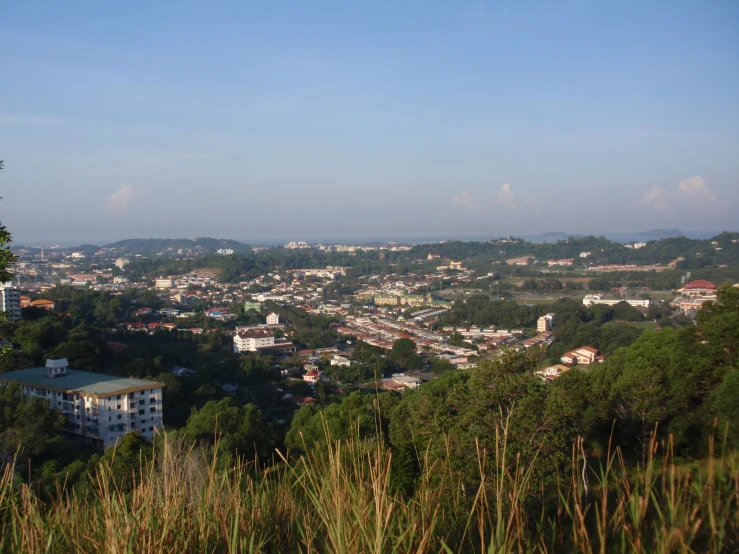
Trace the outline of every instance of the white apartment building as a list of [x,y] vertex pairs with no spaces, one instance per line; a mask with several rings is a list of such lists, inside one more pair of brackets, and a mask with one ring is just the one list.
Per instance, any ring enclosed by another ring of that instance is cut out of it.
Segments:
[[545,333],[552,330],[553,321],[555,316],[555,313],[549,313],[537,319],[537,333]]
[[21,305],[20,300],[21,294],[19,286],[15,285],[11,282],[7,282],[0,284],[0,312],[4,312],[7,313],[10,319],[16,320],[21,318]]
[[114,263],[117,268],[122,269],[131,262],[130,261],[129,259],[124,257],[120,257],[116,259]]
[[112,446],[127,433],[137,431],[148,440],[162,427],[162,417],[163,383],[140,379],[124,378],[68,368],[67,359],[48,359],[45,367],[23,369],[0,374],[0,385],[19,384],[26,396],[47,400],[51,408],[59,409],[67,418],[66,431],[102,442],[104,446]]
[[170,277],[165,278],[162,277],[155,279],[155,286],[157,289],[166,290],[174,288],[175,283],[174,278]]
[[266,319],[266,324],[269,325],[279,325],[279,315],[273,312],[269,314],[268,315]]
[[234,335],[234,352],[237,353],[248,351],[254,352],[261,348],[272,346],[275,344],[275,339],[273,336],[266,333],[256,332],[242,332]]
[[631,298],[632,299],[622,298],[605,298],[604,295],[598,294],[587,294],[583,299],[583,303],[587,308],[595,304],[602,304],[612,306],[623,301],[634,307],[643,307],[648,308],[650,304],[649,299]]
[[284,339],[276,339],[270,334],[258,331],[246,331],[244,332],[238,332],[234,337],[234,353],[251,352],[263,352],[281,354],[290,354],[296,352],[296,346],[291,342]]

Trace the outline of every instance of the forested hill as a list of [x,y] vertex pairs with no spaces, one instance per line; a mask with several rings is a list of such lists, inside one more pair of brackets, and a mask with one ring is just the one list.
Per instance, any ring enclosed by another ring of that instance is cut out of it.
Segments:
[[212,254],[221,249],[231,249],[235,252],[251,252],[251,245],[243,243],[230,239],[220,239],[205,237],[192,239],[181,238],[177,239],[127,239],[106,245],[105,248],[114,248],[122,254],[150,256],[155,256],[160,253],[168,253],[177,254],[179,250],[188,251],[192,253]]
[[[230,283],[248,279],[272,270],[319,268],[329,265],[352,267],[352,273],[361,274],[370,272],[399,271],[410,268],[413,262],[428,261],[428,255],[439,255],[442,259],[463,261],[465,265],[474,269],[490,269],[490,264],[523,256],[528,256],[543,262],[550,259],[574,258],[576,268],[599,264],[668,264],[675,261],[676,270],[714,268],[723,265],[739,265],[739,233],[723,233],[709,240],[695,240],[683,236],[647,242],[646,246],[638,249],[625,248],[623,245],[601,237],[570,238],[552,243],[532,243],[520,239],[493,240],[484,242],[449,241],[450,242],[422,244],[401,252],[385,251],[385,260],[380,261],[378,251],[324,252],[316,249],[289,250],[282,247],[273,247],[259,252],[244,251],[248,246],[235,241],[218,241],[217,239],[197,239],[197,240],[127,240],[107,246],[118,248],[121,253],[136,253],[133,246],[138,243],[146,243],[150,249],[147,260],[137,260],[127,268],[127,273],[134,278],[159,274],[183,274],[196,268],[210,267],[222,269],[221,279]],[[219,248],[234,248],[234,256],[211,255]],[[200,244],[197,241],[212,241],[207,252],[203,245],[195,252],[192,245]],[[171,255],[156,256],[158,246],[170,248]],[[177,251],[180,248],[188,259],[181,259]],[[586,258],[580,258],[582,251],[591,253]],[[239,244],[241,249],[237,250],[232,244]],[[440,262],[429,261],[429,266]],[[127,244],[131,250],[123,250]]]
[[523,256],[529,256],[541,260],[568,258],[578,259],[583,251],[589,254],[584,263],[619,264],[666,264],[680,259],[678,268],[693,269],[724,264],[731,265],[739,263],[739,233],[726,232],[707,240],[700,240],[683,237],[673,237],[648,242],[644,247],[637,249],[625,248],[623,244],[611,241],[603,237],[573,237],[555,242],[537,244],[518,239],[493,240],[484,242],[447,241],[449,242],[418,245],[404,254],[416,258],[430,254],[458,260],[498,261]]

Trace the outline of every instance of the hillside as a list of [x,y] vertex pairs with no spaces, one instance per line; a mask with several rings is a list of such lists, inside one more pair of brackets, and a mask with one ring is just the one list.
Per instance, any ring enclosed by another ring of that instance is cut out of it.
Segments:
[[195,254],[214,254],[220,249],[231,249],[235,252],[247,252],[251,250],[251,246],[232,239],[219,239],[206,237],[191,239],[128,239],[105,245],[106,248],[114,249],[121,254],[134,255],[139,254],[143,256],[154,256],[161,253],[166,256],[168,252],[175,256],[181,250]]

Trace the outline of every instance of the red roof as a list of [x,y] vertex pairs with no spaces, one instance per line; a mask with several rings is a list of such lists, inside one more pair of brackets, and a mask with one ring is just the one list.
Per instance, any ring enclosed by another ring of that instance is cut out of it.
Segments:
[[690,290],[693,289],[701,289],[714,290],[717,288],[715,284],[705,280],[695,280],[684,285],[684,289]]

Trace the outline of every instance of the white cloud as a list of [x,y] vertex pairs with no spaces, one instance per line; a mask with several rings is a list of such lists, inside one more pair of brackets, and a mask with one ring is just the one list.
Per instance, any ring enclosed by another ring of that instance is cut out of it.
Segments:
[[462,190],[459,196],[453,196],[451,202],[453,206],[461,207],[469,209],[479,210],[481,208],[474,196],[466,190]]
[[127,211],[132,201],[137,198],[143,195],[143,191],[134,188],[124,183],[120,188],[115,191],[109,196],[106,207],[109,212],[116,213],[122,213]]
[[704,204],[710,204],[715,202],[718,198],[713,192],[709,190],[706,184],[706,180],[701,174],[687,178],[679,183],[677,194],[693,201],[697,201]]
[[642,203],[647,205],[658,211],[665,212],[670,211],[670,192],[665,188],[655,185],[643,195]]
[[515,209],[515,198],[510,183],[504,183],[498,192],[491,195],[486,195],[480,199],[466,190],[462,190],[459,194],[452,197],[451,206],[476,211],[488,211],[500,206],[511,210]]
[[512,209],[515,208],[515,201],[513,192],[510,183],[504,183],[501,187],[501,189],[497,196],[497,203]]
[[704,213],[721,212],[720,207],[717,202],[719,197],[709,189],[705,178],[701,175],[696,175],[680,181],[676,189],[672,190],[655,185],[645,193],[642,199],[642,203],[657,211],[664,212],[673,211],[673,207],[680,212],[690,212],[699,211]]

